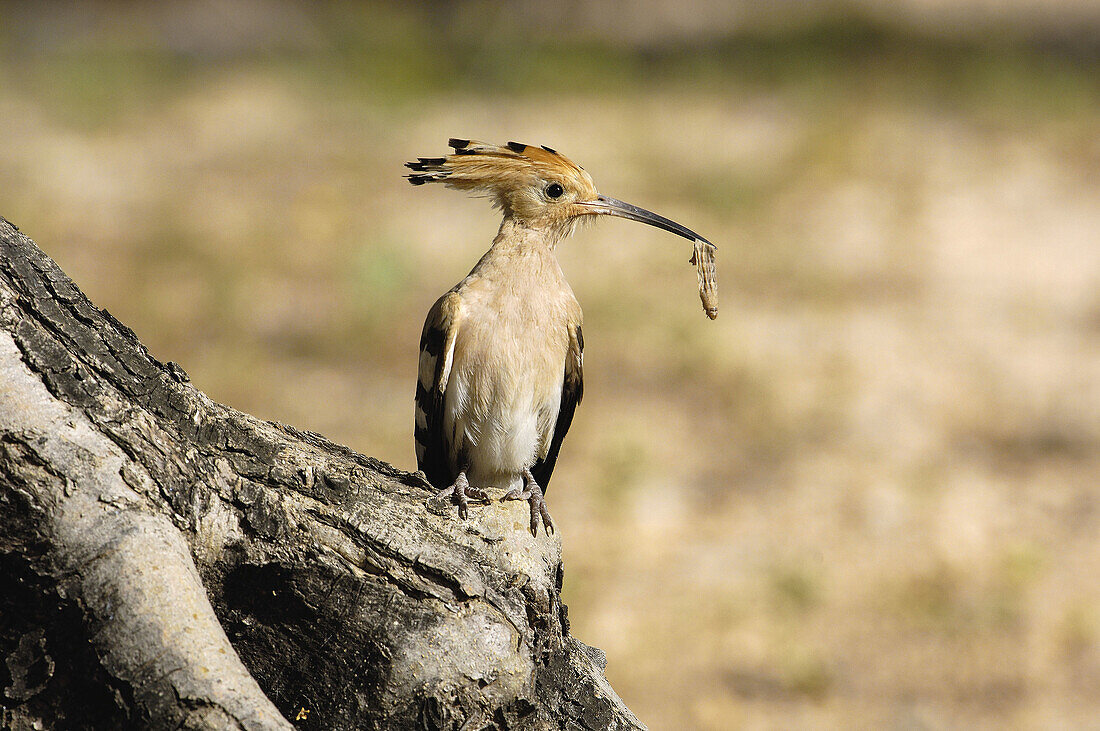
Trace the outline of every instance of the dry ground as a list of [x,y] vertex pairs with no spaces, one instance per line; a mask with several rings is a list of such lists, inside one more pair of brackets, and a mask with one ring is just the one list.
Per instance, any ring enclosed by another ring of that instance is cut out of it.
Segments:
[[[598,48],[536,54],[517,79],[487,66],[493,84],[445,83],[426,89],[412,47],[367,30],[357,46],[195,58],[169,51],[118,51],[106,41],[54,46],[20,58],[9,30],[0,80],[0,212],[42,245],[96,302],[132,326],[159,359],[177,361],[213,399],[308,429],[412,469],[412,389],[421,319],[435,297],[465,274],[496,231],[497,219],[485,203],[451,191],[410,187],[400,179],[404,159],[441,153],[448,135],[549,144],[586,166],[604,192],[679,219],[719,244],[721,316],[711,323],[700,312],[686,241],[622,221],[603,221],[565,242],[560,260],[586,312],[586,393],[549,494],[566,553],[566,592],[575,635],[608,651],[608,677],[626,701],[652,728],[1056,728],[1100,725],[1100,78],[1095,63],[1029,51],[877,47],[865,53],[812,40],[802,46],[637,58]],[[538,63],[565,57],[578,82],[548,81]],[[397,44],[393,66],[368,48]]]

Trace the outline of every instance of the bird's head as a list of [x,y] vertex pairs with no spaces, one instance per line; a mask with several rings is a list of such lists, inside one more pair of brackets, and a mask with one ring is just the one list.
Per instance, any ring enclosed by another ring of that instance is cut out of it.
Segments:
[[405,164],[414,172],[407,176],[411,184],[418,185],[430,182],[441,182],[447,186],[490,196],[504,213],[532,227],[545,229],[551,236],[559,237],[568,233],[575,222],[586,216],[609,215],[646,223],[711,246],[705,239],[679,224],[642,208],[599,194],[589,174],[563,155],[548,147],[536,147],[514,142],[499,146],[469,140],[451,139],[448,144],[454,151],[445,157],[423,158]]

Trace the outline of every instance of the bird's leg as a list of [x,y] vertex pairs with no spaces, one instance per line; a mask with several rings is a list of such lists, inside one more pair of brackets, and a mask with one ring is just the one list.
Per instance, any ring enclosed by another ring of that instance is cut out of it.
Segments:
[[538,484],[530,470],[526,469],[524,473],[525,486],[523,490],[515,488],[508,492],[501,500],[527,500],[530,506],[530,529],[533,535],[537,536],[537,528],[540,516],[548,533],[554,532],[555,528],[544,499],[542,488]]
[[468,504],[470,499],[481,501],[489,501],[488,495],[481,489],[470,486],[465,470],[461,471],[453,484],[437,493],[435,497],[442,497],[453,496],[452,500],[458,507],[458,511],[461,518],[466,519],[468,515]]

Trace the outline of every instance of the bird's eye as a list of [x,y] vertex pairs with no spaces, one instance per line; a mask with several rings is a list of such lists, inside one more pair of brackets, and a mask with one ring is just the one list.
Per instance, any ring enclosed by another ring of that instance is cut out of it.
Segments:
[[559,183],[553,182],[546,186],[545,193],[549,198],[556,199],[563,195],[564,191],[563,187]]

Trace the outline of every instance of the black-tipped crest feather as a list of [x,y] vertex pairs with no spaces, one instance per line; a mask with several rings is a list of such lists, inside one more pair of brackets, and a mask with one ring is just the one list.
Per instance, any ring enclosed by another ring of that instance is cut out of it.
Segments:
[[510,191],[536,182],[547,175],[583,176],[590,187],[590,178],[577,166],[552,148],[545,146],[536,147],[513,141],[501,146],[468,139],[451,138],[448,143],[454,152],[445,157],[418,157],[415,161],[404,163],[414,173],[406,176],[411,184],[420,185],[430,182],[443,182],[450,187],[489,192],[499,200]]

